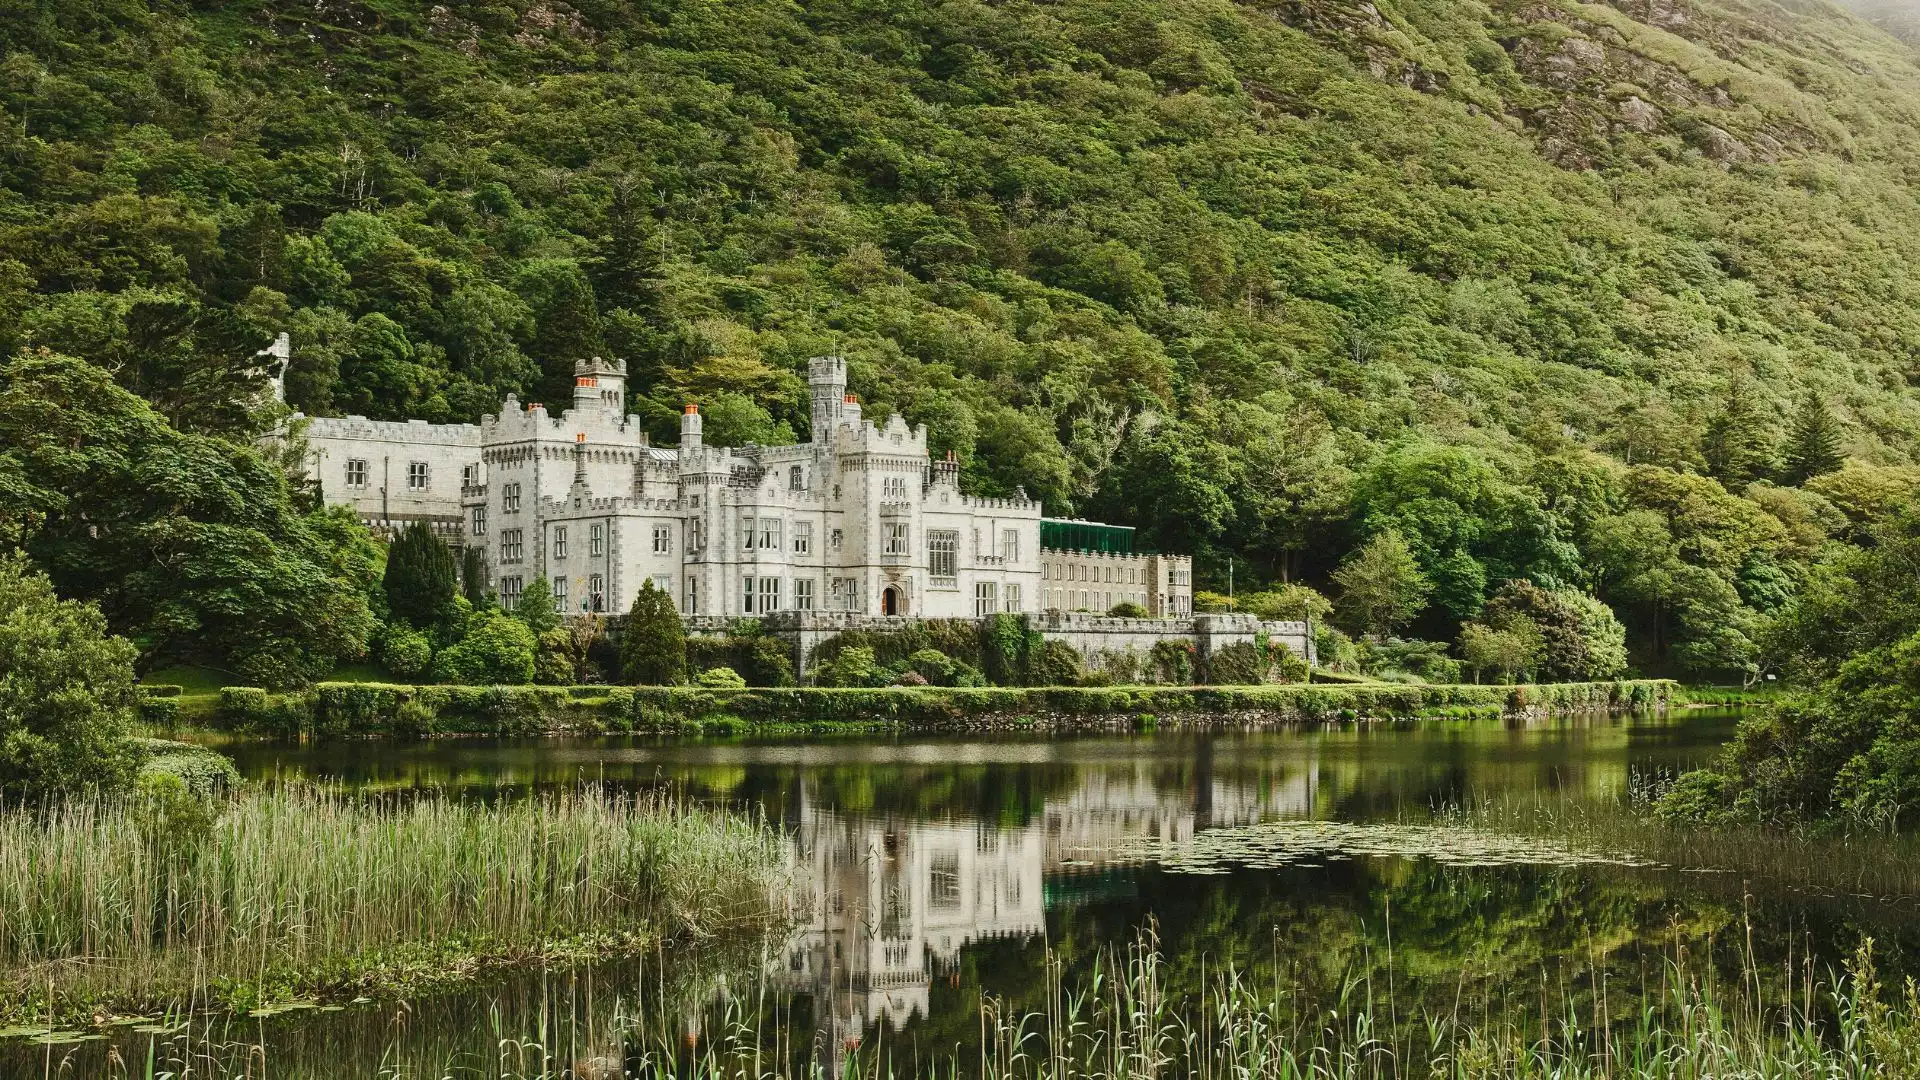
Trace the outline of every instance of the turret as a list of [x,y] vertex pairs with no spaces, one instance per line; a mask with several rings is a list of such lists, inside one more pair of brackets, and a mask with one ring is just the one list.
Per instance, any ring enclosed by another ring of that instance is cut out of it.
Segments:
[[842,417],[847,377],[846,361],[840,356],[820,356],[809,360],[809,376],[812,404],[811,420],[813,441],[818,444],[830,443],[834,428]]
[[702,443],[702,432],[703,420],[697,404],[689,402],[685,407],[681,424],[680,448],[684,451],[701,448]]
[[624,388],[627,369],[625,360],[594,358],[575,362],[575,382],[572,407],[577,410],[599,409],[614,417],[623,416],[625,407]]

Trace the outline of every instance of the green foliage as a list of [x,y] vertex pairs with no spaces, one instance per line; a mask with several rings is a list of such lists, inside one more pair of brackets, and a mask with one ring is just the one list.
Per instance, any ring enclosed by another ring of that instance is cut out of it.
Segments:
[[556,611],[550,583],[544,576],[536,576],[525,587],[511,614],[524,623],[537,638],[561,626],[561,617]]
[[863,687],[883,685],[889,678],[887,670],[877,663],[872,647],[855,645],[842,648],[827,661],[816,665],[809,674],[813,685],[823,687]]
[[111,789],[130,781],[136,764],[125,740],[140,699],[133,676],[134,647],[107,634],[105,620],[93,605],[57,597],[49,581],[18,555],[0,555],[0,793],[17,800],[88,788]]
[[139,774],[142,779],[160,774],[177,778],[187,791],[200,798],[207,799],[231,793],[241,786],[241,776],[233,761],[223,754],[194,744],[149,738],[137,738],[129,741],[139,762]]
[[1486,607],[1485,622],[1491,628],[1505,630],[1516,619],[1525,618],[1542,640],[1536,675],[1541,681],[1589,681],[1613,677],[1623,672],[1626,662],[1623,627],[1604,604],[1571,589],[1545,590],[1524,579],[1506,582]]
[[534,682],[543,685],[567,685],[580,681],[585,672],[577,659],[574,638],[565,627],[556,626],[537,635],[536,643]]
[[1499,626],[1471,623],[1463,627],[1460,634],[1459,645],[1463,660],[1474,672],[1475,681],[1479,681],[1483,672],[1494,672],[1505,682],[1511,682],[1523,673],[1533,670],[1546,650],[1545,636],[1530,617],[1516,614],[1505,617]]
[[700,672],[694,681],[694,685],[706,689],[745,689],[748,684],[744,678],[732,669],[727,667],[715,667]]
[[693,637],[686,640],[687,668],[698,671],[716,667],[727,667],[736,672],[751,686],[775,687],[795,685],[796,680],[790,646],[780,638],[761,634],[756,625],[735,626],[735,631],[723,637]]
[[688,650],[683,625],[670,597],[648,579],[643,585],[627,617],[620,639],[620,660],[622,673],[628,682],[644,684],[674,684],[684,679]]
[[1079,684],[1083,677],[1083,664],[1078,652],[1065,642],[1054,640],[1044,640],[1039,648],[1030,651],[1027,685],[1046,687],[1071,686]]
[[440,652],[434,660],[433,675],[440,682],[472,685],[529,683],[534,679],[536,639],[524,623],[504,613],[489,610],[477,612],[468,619],[460,639]]
[[455,617],[455,598],[457,594],[457,569],[453,554],[446,544],[424,522],[414,522],[405,527],[389,547],[383,581],[388,608],[394,618],[416,629],[444,632],[450,629]]
[[1340,609],[1349,626],[1359,633],[1384,636],[1413,618],[1423,607],[1433,586],[1422,573],[1407,542],[1396,531],[1388,530],[1373,537],[1336,571],[1333,578],[1341,587]]
[[380,636],[378,644],[379,659],[384,669],[397,678],[405,680],[421,678],[428,673],[432,665],[432,642],[426,633],[398,624],[387,626]]
[[1264,658],[1253,643],[1239,642],[1217,650],[1207,657],[1206,668],[1206,683],[1217,685],[1253,685],[1263,682]]
[[97,603],[111,628],[136,642],[145,660],[206,661],[268,686],[294,685],[325,674],[340,660],[363,656],[374,624],[368,603],[377,555],[363,528],[345,511],[305,512],[278,468],[250,446],[182,432],[91,364],[43,352],[28,352],[0,369],[0,533],[12,534],[65,594]]
[[1144,607],[1136,603],[1128,601],[1124,601],[1115,605],[1106,613],[1110,616],[1121,618],[1145,618],[1149,614]]
[[1249,594],[1240,598],[1239,609],[1269,620],[1323,622],[1333,612],[1334,604],[1318,591],[1307,585],[1296,583],[1285,583],[1263,592]]
[[1359,647],[1359,664],[1368,674],[1382,678],[1407,676],[1429,683],[1456,683],[1461,681],[1461,663],[1447,655],[1446,643],[1420,640],[1406,640],[1394,638],[1383,641],[1362,643]]
[[1188,685],[1194,682],[1196,665],[1195,648],[1189,640],[1161,640],[1154,643],[1149,655],[1156,682],[1174,685]]
[[[1834,7],[1700,0],[1678,21],[1620,5],[1416,5],[1358,29],[1344,19],[1187,0],[994,5],[809,3],[575,3],[563,19],[492,6],[390,0],[365,18],[280,4],[258,34],[230,4],[58,5],[6,28],[6,164],[0,171],[0,357],[44,344],[149,405],[169,439],[132,437],[80,382],[30,395],[57,429],[24,458],[10,429],[0,439],[0,542],[23,542],[64,591],[91,599],[152,658],[202,659],[277,685],[313,678],[365,649],[363,551],[285,504],[282,480],[221,459],[268,426],[254,351],[282,326],[295,338],[288,400],[306,412],[474,421],[509,393],[559,406],[580,356],[627,357],[642,423],[670,440],[682,400],[707,403],[711,440],[784,442],[807,424],[806,356],[843,352],[871,413],[897,408],[960,457],[967,489],[1139,526],[1141,545],[1194,555],[1206,591],[1279,579],[1325,588],[1355,538],[1398,532],[1425,583],[1351,628],[1449,638],[1507,579],[1591,591],[1619,614],[1636,662],[1653,670],[1752,674],[1763,617],[1816,556],[1747,487],[1772,469],[1775,418],[1794,410],[1783,470],[1847,514],[1849,540],[1911,490],[1920,397],[1909,385],[1920,291],[1920,220],[1907,183],[1920,108],[1912,51]],[[1031,645],[1022,645],[979,663],[997,683],[1022,682]],[[184,431],[236,443],[177,444]]]
[[1845,461],[1841,450],[1841,436],[1837,421],[1824,400],[1810,391],[1803,395],[1791,428],[1786,446],[1784,478],[1790,484],[1802,484],[1809,480],[1838,470]]
[[489,605],[491,592],[486,585],[486,569],[484,549],[478,546],[469,546],[463,549],[461,560],[461,586],[462,594],[472,607],[477,609]]

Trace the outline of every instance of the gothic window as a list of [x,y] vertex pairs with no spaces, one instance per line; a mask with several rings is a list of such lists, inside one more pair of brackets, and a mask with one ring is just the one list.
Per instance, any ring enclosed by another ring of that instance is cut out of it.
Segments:
[[590,557],[600,557],[605,555],[605,526],[601,524],[595,524],[590,527]]
[[810,578],[796,578],[793,583],[793,605],[795,609],[809,611],[814,609],[814,591],[815,581]]
[[474,536],[483,536],[486,532],[486,509],[483,505],[472,508],[471,517],[471,531]]
[[761,517],[759,522],[758,545],[760,549],[775,552],[780,551],[782,547],[782,531],[780,518],[772,517]]
[[1014,583],[1008,583],[1003,592],[1003,610],[1009,613],[1017,613],[1021,610],[1022,588],[1020,584]]
[[811,547],[812,529],[811,522],[796,521],[792,537],[794,553],[802,555],[809,554]]
[[766,613],[780,610],[781,579],[777,577],[762,577],[758,579],[757,613]]
[[505,563],[517,563],[522,561],[524,556],[523,530],[519,529],[503,530],[500,536],[501,560]]
[[797,491],[805,489],[803,466],[798,465],[792,465],[789,470],[789,486],[791,490]]
[[516,513],[520,510],[521,494],[521,485],[516,482],[502,485],[502,508],[504,513]]
[[936,579],[956,577],[957,562],[958,532],[954,530],[928,530],[927,538],[929,574]]
[[839,529],[833,529],[830,534],[830,547],[833,552],[841,552],[843,544],[843,530]]
[[652,528],[652,551],[656,554],[670,554],[670,527],[657,525]]
[[554,579],[551,583],[551,593],[556,609],[564,613],[568,610],[569,600],[569,579],[563,575]]
[[466,487],[474,485],[476,481],[478,466],[473,464],[462,466],[462,486]]
[[905,479],[900,477],[888,477],[883,479],[883,498],[898,499],[905,499],[907,495],[907,484]]
[[553,559],[565,559],[567,555],[567,549],[568,543],[567,530],[566,526],[556,526],[553,531],[551,548]]
[[753,551],[755,538],[755,519],[751,517],[742,517],[740,521],[741,541],[741,551]]
[[499,592],[501,605],[506,610],[512,610],[516,607],[522,595],[523,585],[522,577],[516,576],[507,576],[500,579],[500,588]]
[[1017,530],[1011,529],[1003,529],[1000,534],[1000,544],[999,553],[1002,561],[1013,562],[1019,560],[1019,534]]
[[429,484],[429,463],[416,461],[408,463],[407,486],[409,490],[418,491],[428,490]]
[[902,556],[908,553],[909,526],[905,523],[890,523],[885,524],[885,534],[883,554],[891,556]]
[[654,575],[652,579],[654,586],[657,590],[670,598],[671,596],[671,575]]
[[605,610],[604,577],[600,574],[593,574],[589,576],[588,589],[588,601],[592,612],[601,612]]
[[350,459],[346,462],[344,481],[347,488],[362,489],[368,485],[368,462],[364,459]]
[[684,582],[683,613],[691,615],[698,613],[698,581],[689,575]]

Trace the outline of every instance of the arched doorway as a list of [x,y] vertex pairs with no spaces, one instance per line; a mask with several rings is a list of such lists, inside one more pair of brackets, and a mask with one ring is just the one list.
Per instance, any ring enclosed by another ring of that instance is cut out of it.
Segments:
[[883,589],[881,600],[882,614],[890,616],[903,614],[903,603],[900,591],[895,586],[888,586]]

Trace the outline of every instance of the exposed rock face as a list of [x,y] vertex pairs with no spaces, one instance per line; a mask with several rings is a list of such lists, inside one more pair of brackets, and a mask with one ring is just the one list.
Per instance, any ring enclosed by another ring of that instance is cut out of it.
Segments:
[[1651,132],[1659,126],[1661,118],[1660,110],[1634,94],[1619,105],[1620,122],[1627,129],[1644,133]]

